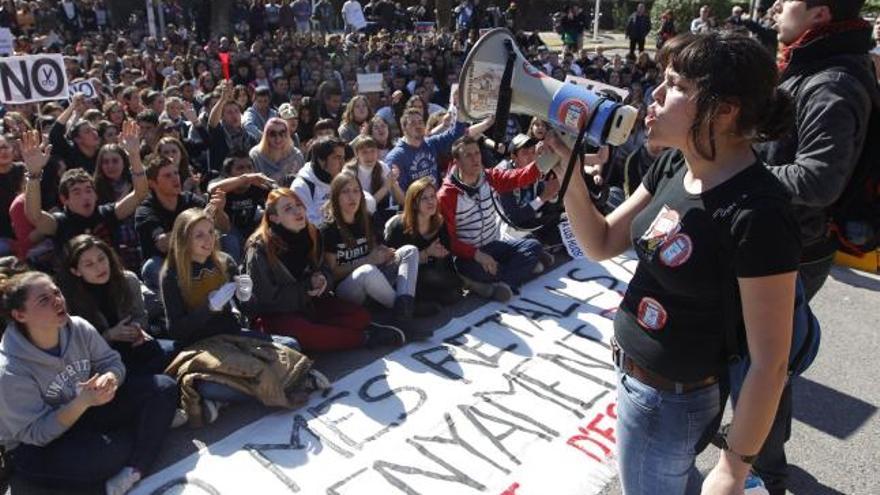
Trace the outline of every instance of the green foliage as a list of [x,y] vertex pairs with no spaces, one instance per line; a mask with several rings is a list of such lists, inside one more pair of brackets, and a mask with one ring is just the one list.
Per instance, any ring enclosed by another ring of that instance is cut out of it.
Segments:
[[862,11],[863,14],[868,15],[866,14],[880,15],[880,0],[867,0],[864,7]]
[[[749,7],[749,1],[735,2],[728,0],[656,0],[651,10],[652,23],[655,29],[659,29],[661,24],[660,17],[663,12],[670,9],[673,13],[676,29],[680,33],[689,29],[690,23],[693,19],[699,16],[699,10],[702,5],[709,5],[711,12],[710,16],[715,18],[716,22],[720,24],[725,19],[730,16],[732,7],[737,4],[742,5],[747,11]],[[880,0],[869,0],[872,1],[880,1]]]

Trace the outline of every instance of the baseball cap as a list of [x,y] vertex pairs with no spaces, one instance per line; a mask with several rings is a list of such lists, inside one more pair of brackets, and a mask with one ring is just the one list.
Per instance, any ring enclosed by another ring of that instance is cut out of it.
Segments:
[[511,146],[512,151],[517,151],[521,149],[527,147],[534,146],[540,141],[525,134],[520,133],[513,138],[511,143],[512,147]]

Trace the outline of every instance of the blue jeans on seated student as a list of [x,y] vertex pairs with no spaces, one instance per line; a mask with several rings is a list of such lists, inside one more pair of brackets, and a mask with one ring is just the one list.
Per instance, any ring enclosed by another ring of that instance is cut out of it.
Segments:
[[133,346],[126,342],[111,342],[110,344],[113,349],[119,352],[128,372],[134,374],[162,374],[180,350],[177,343],[173,340],[161,339],[154,339],[137,346]]
[[504,240],[493,241],[479,248],[483,252],[493,257],[499,266],[494,276],[486,272],[475,259],[455,258],[455,265],[461,275],[479,282],[503,282],[512,287],[517,287],[527,280],[532,277],[533,270],[539,260],[539,254],[543,248],[540,242],[534,239]]
[[154,256],[145,260],[141,268],[141,278],[145,286],[155,293],[158,294],[160,290],[160,273],[165,260],[165,258],[160,256]]
[[159,452],[178,406],[179,394],[175,380],[165,375],[128,375],[110,403],[88,409],[71,428],[58,438],[44,446],[20,445],[9,453],[9,459],[17,475],[36,483],[65,490],[94,488],[103,485],[104,481],[116,474],[124,467],[131,466],[146,474]]
[[[207,381],[199,381],[196,386],[197,391],[203,400],[213,400],[223,402],[246,402],[252,400],[252,397],[232,387],[223,384]],[[279,335],[270,335],[252,331],[242,331],[241,335],[246,336],[265,341],[270,341],[301,352],[300,345],[296,339],[292,337]]]
[[705,446],[717,427],[720,418],[722,394],[718,384],[713,385],[683,394],[658,390],[627,375],[618,372],[617,434],[618,462],[623,492],[628,495],[655,494],[700,494],[703,479],[695,465],[696,456]]

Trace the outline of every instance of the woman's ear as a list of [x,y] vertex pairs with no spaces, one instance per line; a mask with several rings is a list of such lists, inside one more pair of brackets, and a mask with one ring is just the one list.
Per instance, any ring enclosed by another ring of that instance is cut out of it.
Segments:
[[15,320],[20,323],[25,323],[26,321],[26,316],[25,312],[19,309],[13,309],[10,313],[14,320]]
[[715,114],[715,119],[716,129],[725,134],[734,133],[737,129],[737,122],[740,111],[740,106],[736,102],[728,101],[721,101],[718,105]]

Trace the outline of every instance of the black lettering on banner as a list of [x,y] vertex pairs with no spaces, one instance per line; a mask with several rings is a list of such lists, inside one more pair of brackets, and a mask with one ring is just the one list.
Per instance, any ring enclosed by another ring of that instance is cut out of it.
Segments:
[[[444,340],[444,344],[410,354],[412,358],[449,379],[461,381],[466,384],[471,384],[470,380],[464,377],[462,373],[451,366],[446,366],[451,363],[458,364],[471,364],[491,368],[497,368],[501,355],[516,348],[518,344],[512,343],[490,355],[478,351],[486,343],[479,341],[470,345],[462,338],[472,333],[473,327],[469,326],[460,332]],[[480,358],[480,361],[457,356],[459,350]],[[486,318],[475,325],[477,327],[486,322]],[[438,361],[431,358],[439,353]]]
[[[336,425],[350,418],[354,413],[349,413],[338,419],[331,420],[325,417],[324,413],[328,411],[331,405],[339,400],[351,395],[347,390],[333,395],[321,402],[307,409],[314,419],[319,421],[349,445],[355,443],[349,439]],[[353,453],[329,441],[325,438],[328,444],[347,458],[351,458]],[[310,427],[309,432],[314,432]]]
[[614,371],[614,365],[587,355],[582,356],[593,363],[581,361],[560,354],[538,353],[537,357],[544,359],[558,366],[563,369],[611,390],[615,389],[616,385],[611,383],[592,374],[577,368],[575,365],[579,365],[583,368],[587,368],[600,369],[608,371]]
[[[502,391],[478,392],[473,395],[479,398],[486,403],[491,405],[500,411],[504,413],[528,423],[532,424],[543,430],[548,434],[554,437],[558,437],[560,433],[551,428],[544,423],[533,418],[520,411],[509,408],[489,396],[495,395],[512,396],[516,393],[514,386],[515,384],[533,393],[529,388],[519,383],[515,383],[509,375],[505,375],[508,385],[508,391]],[[585,417],[576,410],[567,408],[565,405],[558,404],[561,408],[572,411],[577,418],[581,419]]]
[[[485,401],[489,402],[499,408],[504,408],[500,403],[493,399],[493,396],[514,396],[517,392],[516,388],[517,386],[529,392],[536,397],[552,404],[572,413],[577,419],[583,419],[585,414],[580,411],[581,401],[574,401],[573,405],[571,400],[562,401],[553,397],[549,394],[543,393],[539,390],[540,386],[531,386],[527,380],[523,380],[518,374],[505,373],[503,376],[508,384],[508,388],[504,390],[478,392],[473,395],[481,398]],[[522,413],[516,413],[505,408],[505,411],[512,415],[517,416]],[[530,361],[533,358],[526,358],[520,364]],[[571,399],[568,395],[564,397]]]
[[421,476],[436,480],[462,484],[479,491],[484,491],[487,487],[480,483],[430,451],[426,447],[408,438],[406,442],[411,445],[423,456],[446,470],[448,474],[435,472],[412,466],[408,466],[381,460],[374,461],[373,468],[383,476],[390,484],[408,495],[421,495],[419,492],[395,475],[395,473],[414,476]]
[[[473,344],[470,345],[462,338],[466,335],[472,333],[470,326],[463,331],[456,334],[444,340],[446,342],[453,345],[458,349],[478,357],[484,361],[480,363],[473,362],[473,364],[480,364],[494,368],[498,368],[501,356],[514,350],[519,346],[515,343],[511,343],[496,351],[491,355],[480,351],[480,348],[486,345],[485,342],[478,340]],[[473,327],[480,327],[489,320],[486,318],[476,323]],[[464,361],[460,359],[459,361],[469,362],[473,361]],[[494,316],[498,317],[497,312]]]
[[[19,63],[19,69],[18,73],[11,68],[9,63],[0,63],[0,82],[4,95],[11,99],[12,94],[10,81],[26,99],[31,99],[32,95],[31,83],[27,69],[27,63],[22,59]],[[18,77],[20,74],[21,78]]]
[[[488,323],[493,323],[519,334],[529,337],[534,337],[534,334],[512,325],[501,320],[501,316],[505,314],[511,314],[503,311],[498,311],[486,317],[475,325],[477,326],[481,326]],[[535,327],[539,330],[543,331],[543,329],[536,323],[526,318],[529,324]]]
[[[559,381],[548,383],[528,374],[529,368],[525,365],[530,359],[521,362],[511,369],[510,373],[514,380],[520,381],[521,384],[528,383],[556,397],[561,401],[566,402],[578,407],[581,411],[587,411],[592,407],[592,403],[585,402],[579,398],[567,394],[558,389]],[[596,377],[592,377],[591,381],[596,381]],[[580,372],[575,374],[581,375]],[[537,394],[539,392],[533,391]]]
[[205,481],[200,479],[187,476],[173,479],[169,481],[152,491],[149,495],[164,495],[168,493],[179,493],[185,490],[190,493],[189,487],[195,487],[200,489],[209,495],[221,495],[220,491],[212,485]]
[[605,286],[610,290],[615,290],[623,283],[611,275],[592,275],[584,276],[576,275],[583,269],[579,267],[575,267],[567,273],[566,277],[578,282],[605,281],[609,285]]
[[450,439],[438,435],[431,437],[426,437],[414,436],[413,440],[418,441],[461,446],[468,452],[486,462],[505,474],[510,474],[511,471],[502,466],[484,454],[478,451],[477,449],[467,442],[459,435],[452,416],[448,413],[444,413],[444,419],[449,432]]
[[328,495],[340,495],[339,489],[350,481],[368,470],[367,466],[356,471],[350,475],[343,479],[329,486],[326,491]]
[[414,392],[418,397],[418,401],[414,407],[410,410],[405,410],[398,415],[397,419],[389,423],[382,429],[355,445],[359,450],[365,444],[370,442],[378,438],[404,423],[408,417],[410,415],[422,407],[427,400],[427,394],[423,389],[413,386],[404,386],[392,389],[377,395],[370,395],[369,390],[372,385],[380,381],[385,381],[388,375],[382,374],[371,378],[364,383],[360,388],[358,394],[361,399],[368,403],[374,403],[382,401],[389,398],[397,398],[401,396],[406,392]]
[[[243,448],[264,468],[270,472],[290,491],[294,493],[300,492],[300,488],[296,482],[285,474],[277,465],[264,455],[264,451],[272,449],[265,445],[259,446],[252,444],[246,444]],[[287,450],[290,445],[278,444],[279,450]]]
[[551,318],[556,319],[568,317],[577,309],[578,304],[571,304],[565,308],[555,308],[549,305],[521,296],[517,302],[525,302],[537,306],[541,309],[518,306],[510,303],[508,307],[516,312],[533,320],[545,318]]
[[[484,412],[475,406],[459,405],[459,408],[464,416],[500,451],[507,456],[510,461],[517,465],[521,464],[520,460],[504,446],[503,441],[517,431],[530,434],[540,439],[550,442],[553,437],[544,433],[544,432],[524,427],[506,419]],[[507,430],[500,434],[493,434],[483,421],[477,418],[481,418],[487,422],[505,426]]]
[[[461,381],[466,384],[470,384],[471,381],[455,370],[446,367],[447,364],[461,362],[455,357],[455,350],[445,345],[440,345],[431,348],[415,352],[410,356],[415,360],[423,364],[443,376],[452,380]],[[433,360],[429,357],[436,354],[440,354],[439,361]]]
[[54,59],[42,58],[33,63],[31,70],[31,77],[34,82],[33,89],[43,97],[55,97],[61,95],[64,90],[64,70]]

